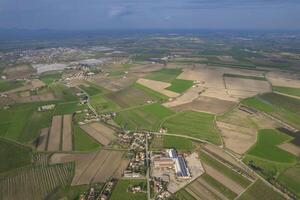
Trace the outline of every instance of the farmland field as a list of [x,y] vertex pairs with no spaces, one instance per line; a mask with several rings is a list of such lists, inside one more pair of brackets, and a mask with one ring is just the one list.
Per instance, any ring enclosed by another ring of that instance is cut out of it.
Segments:
[[266,79],[265,77],[255,76],[248,76],[236,74],[228,74],[226,72],[223,76],[225,77],[238,78],[246,79],[259,80],[265,81]]
[[25,82],[21,81],[10,81],[0,80],[0,92],[2,92],[17,88],[23,86],[23,83]]
[[174,114],[174,112],[160,105],[161,104],[153,103],[155,104],[151,104],[140,107],[127,110],[119,112],[114,120],[120,125],[128,129],[135,130],[133,129],[139,128],[137,129],[153,130],[157,130],[159,127],[163,119],[173,114]]
[[257,180],[249,189],[238,198],[238,200],[256,200],[261,199],[284,200],[285,198],[283,197],[268,186],[260,180]]
[[[202,161],[221,173],[232,181],[244,188],[246,188],[251,182],[247,179],[242,176],[221,163],[203,152],[201,152],[199,157]],[[221,179],[217,179],[217,180],[221,181]],[[208,174],[212,176],[212,175],[208,173]],[[238,188],[233,187],[236,189]]]
[[54,114],[57,115],[67,114],[71,114],[77,111],[82,110],[87,108],[87,106],[85,105],[79,105],[81,104],[77,101],[73,102],[68,102],[58,103],[55,108]]
[[289,168],[286,170],[279,176],[278,181],[286,187],[292,192],[298,196],[296,197],[300,197],[300,187],[299,189],[300,181],[300,167],[298,166]]
[[300,99],[297,99],[274,93],[267,93],[262,95],[244,100],[242,103],[248,106],[253,107],[259,110],[273,115],[288,123],[289,123],[297,128],[300,128],[299,122],[300,120]]
[[247,153],[247,154],[271,161],[277,162],[290,163],[296,162],[297,158],[293,155],[277,147],[277,145],[278,145],[284,142],[292,139],[293,138],[289,136],[272,129],[263,129],[265,130],[260,130],[258,135],[258,139],[256,143]]
[[300,97],[300,88],[296,88],[286,87],[273,86],[273,91],[282,93],[286,94]]
[[58,80],[61,78],[61,74],[59,73],[53,73],[49,74],[45,74],[41,76],[40,75],[40,80],[44,82],[45,84],[49,85]]
[[160,100],[160,101],[164,101],[168,100],[168,97],[162,94],[151,89],[140,84],[136,82],[135,84],[134,82],[134,87],[144,91],[149,94],[149,95],[154,97]]
[[71,162],[67,164],[63,164],[42,166],[41,165],[29,167],[22,168],[5,174],[0,176],[0,199],[22,199],[26,200],[39,199],[44,199],[51,193],[56,189],[60,187],[65,187],[70,184],[73,174],[74,166]]
[[144,90],[142,86],[136,83],[131,86],[120,91],[108,94],[106,96],[123,108],[128,107],[142,105],[147,103],[148,101],[153,102],[158,102],[164,100],[159,97],[162,95],[157,95],[154,91],[152,92],[147,92],[150,90]]
[[163,123],[162,127],[166,128],[168,132],[169,133],[185,135],[201,139],[207,140],[211,142],[216,144],[220,144],[220,136],[214,125],[214,115],[203,113],[191,111],[187,111],[175,115],[169,118]]
[[171,82],[183,71],[180,69],[161,69],[161,70],[153,72],[145,77],[145,78],[153,80],[161,81],[166,82]]
[[77,151],[91,151],[99,148],[101,145],[95,140],[82,130],[79,126],[75,125],[73,128],[73,130],[74,136],[73,134],[74,142],[74,150]]
[[188,89],[193,86],[193,81],[180,79],[176,79],[171,82],[171,86],[165,89],[170,90],[178,93],[182,93],[184,92]]
[[29,165],[31,164],[32,152],[30,148],[19,145],[10,141],[8,141],[4,139],[0,139],[0,157],[2,158],[2,162],[0,162],[0,173],[25,166]]
[[79,86],[82,90],[84,90],[87,94],[91,96],[100,94],[105,92],[106,90],[104,88],[100,88],[100,87],[95,85],[91,83],[85,83],[87,84],[83,84]]
[[146,192],[134,193],[127,191],[128,187],[132,186],[141,185],[144,190],[146,189],[146,180],[139,179],[131,180],[130,180],[123,179],[119,180],[112,193],[111,200],[121,200],[119,199],[126,200],[146,200],[147,198]]
[[97,95],[91,96],[90,101],[91,105],[95,108],[98,113],[108,112],[111,111],[115,111],[121,108],[120,107],[117,103],[116,103],[112,101],[104,95],[102,94]]
[[163,147],[166,148],[174,148],[178,150],[179,151],[192,151],[193,149],[193,145],[191,141],[191,140],[184,138],[172,136],[167,136],[166,134],[163,139]]

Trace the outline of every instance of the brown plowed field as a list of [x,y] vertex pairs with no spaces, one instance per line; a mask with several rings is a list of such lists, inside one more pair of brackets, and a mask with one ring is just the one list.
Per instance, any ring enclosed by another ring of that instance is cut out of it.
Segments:
[[72,115],[70,114],[68,115],[64,115],[63,120],[63,129],[62,146],[62,150],[65,151],[72,151],[72,125],[71,127],[72,121]]
[[51,126],[49,138],[47,150],[50,151],[59,151],[60,149],[61,136],[62,122],[62,116],[54,116],[52,120],[52,124]]

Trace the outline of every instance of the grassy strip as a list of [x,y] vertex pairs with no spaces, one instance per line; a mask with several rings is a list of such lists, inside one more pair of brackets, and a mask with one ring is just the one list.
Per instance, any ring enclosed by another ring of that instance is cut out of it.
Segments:
[[223,76],[225,77],[236,78],[248,79],[255,80],[266,81],[266,78],[264,77],[250,76],[241,75],[235,74],[229,74],[225,73]]
[[204,174],[200,177],[203,179],[211,186],[220,192],[224,195],[229,199],[233,199],[238,195],[236,194],[228,188],[222,184],[212,177],[207,174]]
[[175,194],[176,198],[180,200],[195,200],[195,198],[189,193],[184,189],[181,189],[180,191]]
[[242,187],[246,188],[251,182],[247,179],[242,176],[229,168],[218,161],[214,159],[205,153],[203,152],[201,152],[200,156],[201,160],[205,162],[217,170],[223,173],[223,174],[237,183],[239,183]]
[[12,81],[0,80],[0,92],[2,92],[10,90],[23,86],[24,81],[18,81],[14,80]]

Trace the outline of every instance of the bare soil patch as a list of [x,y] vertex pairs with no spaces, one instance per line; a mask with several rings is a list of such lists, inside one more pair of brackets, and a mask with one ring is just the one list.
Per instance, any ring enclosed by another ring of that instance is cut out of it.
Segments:
[[52,124],[51,126],[49,138],[47,150],[50,151],[59,151],[60,149],[61,136],[62,126],[62,116],[54,116],[52,120]]

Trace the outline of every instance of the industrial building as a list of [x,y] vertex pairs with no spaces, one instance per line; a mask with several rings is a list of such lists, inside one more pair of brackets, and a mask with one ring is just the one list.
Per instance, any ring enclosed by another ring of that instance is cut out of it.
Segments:
[[191,178],[191,175],[185,160],[183,156],[177,154],[177,153],[175,149],[170,149],[166,150],[166,155],[162,157],[157,157],[153,159],[153,162],[154,168],[173,168],[175,171],[176,177],[182,179],[186,179]]

